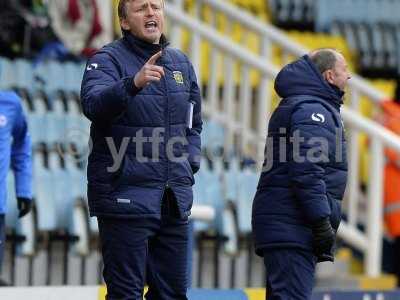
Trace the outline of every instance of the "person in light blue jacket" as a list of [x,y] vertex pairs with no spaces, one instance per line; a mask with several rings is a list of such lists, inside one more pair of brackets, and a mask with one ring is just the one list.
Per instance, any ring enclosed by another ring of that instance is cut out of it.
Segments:
[[[0,273],[2,265],[4,253],[5,235],[5,215],[7,212],[7,175],[10,168],[13,170],[15,178],[15,186],[18,204],[19,213],[19,217],[23,217],[31,210],[32,204],[32,189],[31,185],[32,179],[31,143],[25,118],[22,108],[20,99],[14,92],[4,91],[0,91]],[[6,284],[0,280],[0,285]]]

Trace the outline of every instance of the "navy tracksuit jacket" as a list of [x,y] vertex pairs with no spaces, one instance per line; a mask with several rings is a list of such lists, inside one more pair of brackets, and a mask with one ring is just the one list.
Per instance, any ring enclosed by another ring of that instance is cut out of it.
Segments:
[[[182,52],[168,47],[164,48],[162,56],[157,63],[164,67],[165,75],[160,82],[153,82],[140,90],[134,88],[133,77],[149,59],[153,55],[166,46],[149,44],[139,40],[128,33],[123,38],[104,47],[89,60],[82,84],[81,95],[84,114],[92,121],[91,136],[93,147],[89,158],[87,174],[88,178],[88,197],[91,216],[119,216],[127,218],[138,216],[160,216],[160,203],[164,190],[168,186],[172,189],[177,199],[179,210],[182,216],[189,216],[192,204],[192,186],[194,182],[193,173],[198,170],[200,162],[200,135],[202,127],[200,94],[193,68],[188,59]],[[138,137],[142,134],[144,138],[155,135],[164,140],[159,143],[157,156],[153,158],[152,143],[144,143],[143,153],[136,153],[136,144],[132,141],[132,137]],[[121,144],[127,148],[121,167],[113,172],[106,169],[114,165],[110,147],[107,142],[107,137],[111,137],[116,150],[120,150]],[[174,143],[172,149],[174,156],[180,157],[188,153],[189,157],[178,162],[168,160],[167,143],[176,138],[184,138],[187,142]],[[187,119],[191,103],[194,104],[192,128],[188,128]],[[149,161],[143,163],[138,158],[140,154]],[[128,143],[124,145],[124,138],[130,138]],[[131,202],[119,201],[117,199],[127,199]]]
[[[84,114],[92,121],[91,127],[92,151],[89,157],[87,174],[88,178],[88,198],[91,216],[99,216],[100,236],[103,243],[103,256],[105,263],[104,276],[108,287],[109,299],[140,299],[143,286],[144,266],[142,262],[148,260],[150,273],[156,272],[161,281],[151,281],[149,285],[152,292],[148,299],[185,299],[186,267],[187,221],[192,204],[194,179],[193,175],[200,167],[200,134],[202,129],[201,108],[201,99],[194,70],[188,59],[182,52],[168,47],[163,35],[159,44],[149,44],[126,32],[123,38],[105,46],[88,61],[82,84],[81,95]],[[133,81],[135,75],[151,57],[161,50],[163,54],[156,63],[164,68],[165,75],[160,82],[152,82],[142,89],[135,88]],[[113,151],[125,153],[120,168],[111,168],[114,164],[112,155]],[[155,143],[144,142],[142,150],[134,140],[153,137],[161,140]],[[164,218],[165,211],[168,216]]]
[[[337,230],[341,217],[341,202],[345,189],[347,177],[346,143],[340,114],[343,92],[326,82],[307,55],[300,59],[284,67],[278,75],[275,82],[275,91],[283,98],[271,118],[269,123],[265,162],[253,204],[252,222],[256,251],[261,256],[268,250],[270,254],[266,260],[267,272],[276,273],[285,268],[280,262],[299,268],[297,277],[305,281],[313,279],[305,274],[314,270],[312,248],[312,224],[329,216],[333,228]],[[287,257],[283,259],[276,257],[282,249],[302,253],[306,263],[304,268]],[[293,136],[296,131],[305,140],[296,147],[289,138]],[[275,276],[275,280],[295,280],[284,271],[281,277]],[[303,297],[297,298],[293,295],[286,295],[281,299],[308,299]],[[321,144],[315,139],[324,138],[325,143]],[[303,161],[296,157],[304,157]],[[283,154],[285,159],[280,159]]]

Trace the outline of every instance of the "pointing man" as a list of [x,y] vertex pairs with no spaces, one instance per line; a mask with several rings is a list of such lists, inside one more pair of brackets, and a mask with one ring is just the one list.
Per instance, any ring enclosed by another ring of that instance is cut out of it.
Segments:
[[172,300],[187,299],[187,264],[188,220],[192,203],[193,174],[199,169],[200,135],[202,128],[200,94],[193,68],[187,57],[178,50],[170,48],[163,34],[164,24],[164,2],[160,0],[120,0],[118,10],[123,37],[103,48],[89,60],[82,84],[81,95],[84,113],[92,121],[91,136],[93,147],[88,166],[88,198],[91,215],[98,218],[104,265],[104,277],[107,287],[107,300],[141,300],[146,278],[149,288],[146,300]]

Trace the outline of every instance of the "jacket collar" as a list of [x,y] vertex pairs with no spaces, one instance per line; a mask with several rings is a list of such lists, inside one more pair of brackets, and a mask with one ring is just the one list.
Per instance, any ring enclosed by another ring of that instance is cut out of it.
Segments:
[[331,102],[334,102],[335,105],[339,105],[339,108],[343,103],[343,98],[345,94],[345,92],[341,90],[336,86],[332,84],[328,83],[332,89],[333,89],[337,96],[337,98]]
[[140,56],[145,59],[147,59],[153,55],[161,50],[164,50],[169,44],[169,43],[164,34],[162,34],[160,40],[159,44],[155,44],[149,43],[140,39],[128,32],[123,32],[123,39],[134,52]]

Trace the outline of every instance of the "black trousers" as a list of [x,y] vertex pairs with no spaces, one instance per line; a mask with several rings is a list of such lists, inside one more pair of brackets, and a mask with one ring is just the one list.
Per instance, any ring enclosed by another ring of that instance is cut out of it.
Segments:
[[310,300],[312,296],[312,291],[314,284],[314,279],[316,262],[316,258],[312,252],[304,251],[299,249],[282,248],[278,248],[264,251],[264,262],[267,274],[266,283],[267,295],[266,300]]
[[5,216],[4,214],[0,214],[0,274],[2,270],[3,261],[4,257],[5,245]]
[[162,215],[161,220],[154,218],[141,217],[133,219],[107,218],[98,217],[100,237],[102,245],[102,252],[104,263],[103,275],[107,286],[107,300],[142,300],[144,286],[147,282],[149,289],[145,297],[149,300],[187,300],[187,294],[188,276],[187,272],[188,254],[188,240],[189,230],[188,219],[180,218],[175,198],[172,191],[167,191],[164,195],[162,203]]

